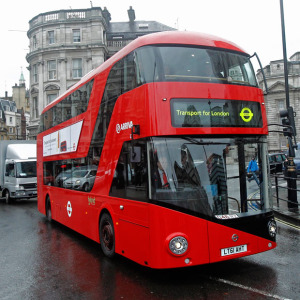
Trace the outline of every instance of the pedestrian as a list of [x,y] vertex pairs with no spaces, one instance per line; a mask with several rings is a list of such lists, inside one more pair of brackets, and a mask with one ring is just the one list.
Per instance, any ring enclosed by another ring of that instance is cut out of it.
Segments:
[[248,182],[252,182],[250,181],[255,180],[258,186],[260,186],[260,183],[258,178],[257,177],[256,172],[258,171],[258,167],[257,163],[255,159],[255,157],[254,155],[248,165],[247,172]]

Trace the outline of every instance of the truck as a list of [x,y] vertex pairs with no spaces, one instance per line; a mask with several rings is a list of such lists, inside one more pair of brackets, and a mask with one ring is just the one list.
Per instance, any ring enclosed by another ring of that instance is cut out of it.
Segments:
[[0,196],[5,198],[7,204],[8,204],[17,199],[28,199],[37,197],[37,186],[36,163],[36,141],[22,140],[9,140],[5,141],[3,139],[0,143]]

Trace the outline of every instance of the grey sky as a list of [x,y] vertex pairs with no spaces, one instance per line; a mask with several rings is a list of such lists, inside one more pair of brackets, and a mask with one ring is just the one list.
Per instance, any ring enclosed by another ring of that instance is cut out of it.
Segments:
[[[111,14],[112,22],[128,21],[127,10],[131,5],[135,10],[136,20],[146,20],[157,21],[180,30],[186,30],[202,32],[219,36],[235,43],[251,54],[257,52],[264,66],[273,60],[283,59],[281,33],[280,4],[279,0],[187,0],[165,0],[161,1],[155,0],[150,1],[132,0],[93,0],[91,4],[102,8],[107,7]],[[6,90],[10,96],[12,92],[11,86],[18,83],[22,67],[26,82],[26,87],[29,88],[29,79],[28,64],[25,58],[28,51],[29,43],[26,32],[29,28],[29,20],[41,13],[63,9],[83,9],[91,7],[90,0],[66,0],[36,1],[30,0],[24,1],[17,0],[1,2],[1,23],[0,30],[2,38],[1,52],[0,97],[3,97]],[[300,49],[299,19],[300,5],[300,0],[284,0],[285,21],[288,58]]]

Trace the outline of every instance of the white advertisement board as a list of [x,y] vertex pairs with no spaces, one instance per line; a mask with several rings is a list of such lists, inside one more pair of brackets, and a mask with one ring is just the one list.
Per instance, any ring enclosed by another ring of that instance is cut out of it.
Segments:
[[58,154],[74,152],[77,150],[78,143],[82,127],[83,121],[79,122],[71,125],[60,130],[50,134],[43,137],[43,156],[57,155]]

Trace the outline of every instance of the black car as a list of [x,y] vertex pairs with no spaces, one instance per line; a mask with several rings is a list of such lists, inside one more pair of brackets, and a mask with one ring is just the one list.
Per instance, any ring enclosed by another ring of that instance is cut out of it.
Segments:
[[270,154],[269,155],[270,173],[272,174],[276,173],[283,172],[284,168],[284,163],[287,162],[287,156],[283,153],[272,153]]

